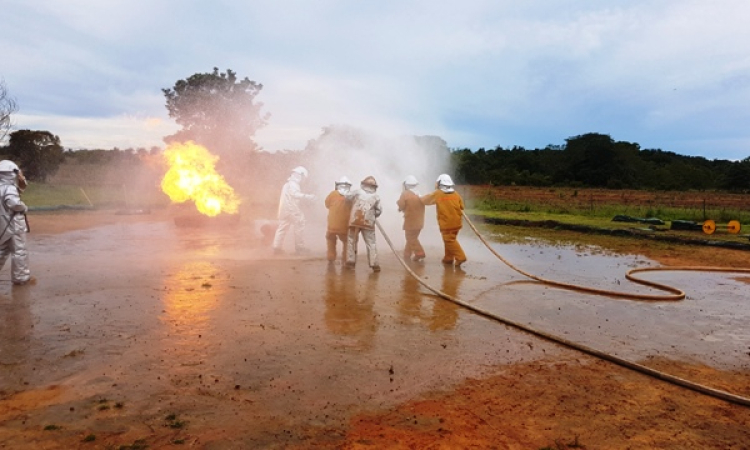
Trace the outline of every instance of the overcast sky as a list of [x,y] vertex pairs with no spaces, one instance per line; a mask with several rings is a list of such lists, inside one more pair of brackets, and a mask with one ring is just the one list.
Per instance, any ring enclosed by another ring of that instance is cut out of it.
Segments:
[[196,73],[230,69],[265,86],[257,98],[271,116],[269,125],[257,134],[257,142],[267,150],[301,149],[327,125],[344,124],[387,135],[437,135],[452,148],[485,148],[521,146],[529,149],[562,144],[569,137],[594,131],[651,148],[716,159],[743,159],[750,156],[750,4],[747,0],[525,0],[401,1],[309,0],[230,1],[152,0],[1,0],[0,5],[0,77],[21,109],[14,116],[15,129],[47,130],[59,136],[65,148],[114,148],[163,146],[162,137],[178,129],[167,114],[162,90]]

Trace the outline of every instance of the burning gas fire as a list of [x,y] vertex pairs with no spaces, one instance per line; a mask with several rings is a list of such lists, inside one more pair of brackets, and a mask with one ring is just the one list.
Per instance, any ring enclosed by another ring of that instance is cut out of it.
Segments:
[[170,144],[166,149],[164,155],[169,167],[161,183],[162,190],[167,194],[174,203],[182,203],[192,199],[200,213],[212,217],[222,213],[237,214],[240,201],[233,189],[215,169],[215,164],[219,157],[212,154],[204,147],[191,142]]

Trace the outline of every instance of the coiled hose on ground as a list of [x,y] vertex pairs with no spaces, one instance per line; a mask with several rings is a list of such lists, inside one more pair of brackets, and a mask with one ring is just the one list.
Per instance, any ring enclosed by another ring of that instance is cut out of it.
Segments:
[[[744,397],[687,380],[598,350],[545,332],[500,316],[451,296],[430,285],[412,270],[396,249],[379,221],[376,222],[377,227],[396,257],[407,272],[423,286],[436,295],[482,316],[516,328],[541,338],[619,365],[652,377],[719,399],[750,408],[750,398]],[[525,272],[517,268],[506,260],[491,247],[464,212],[464,219],[482,242],[491,252],[510,268],[523,275],[539,282],[561,288],[596,294],[643,300],[667,300],[672,301],[684,299],[685,295],[683,291],[670,286],[639,279],[632,276],[633,273],[659,270],[702,271],[750,273],[750,269],[731,269],[715,267],[670,267],[638,268],[628,271],[626,277],[631,281],[673,293],[669,295],[652,295],[630,294],[581,286],[544,279]]]

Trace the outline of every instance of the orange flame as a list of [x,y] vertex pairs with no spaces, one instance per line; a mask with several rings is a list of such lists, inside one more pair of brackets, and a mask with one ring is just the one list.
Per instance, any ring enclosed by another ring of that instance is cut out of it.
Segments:
[[174,203],[182,203],[191,199],[200,213],[212,217],[222,213],[237,214],[240,201],[231,186],[227,184],[223,177],[216,172],[215,164],[219,157],[212,154],[204,147],[189,141],[185,143],[178,143],[170,144],[163,153],[169,168],[161,183],[161,187]]

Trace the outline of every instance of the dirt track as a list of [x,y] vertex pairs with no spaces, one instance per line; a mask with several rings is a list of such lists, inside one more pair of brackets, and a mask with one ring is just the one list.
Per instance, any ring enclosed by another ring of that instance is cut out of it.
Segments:
[[[320,238],[314,256],[274,258],[260,240],[256,223],[247,219],[232,229],[178,228],[167,214],[121,216],[108,213],[32,215],[32,269],[40,280],[36,286],[11,289],[6,270],[0,278],[0,448],[60,449],[81,448],[488,448],[533,449],[579,445],[591,449],[750,448],[750,409],[691,392],[549,343],[478,316],[426,293],[400,266],[380,239],[383,271],[373,275],[361,261],[354,273],[325,263]],[[465,234],[463,239],[471,260],[465,271],[444,270],[435,256],[414,270],[442,290],[565,336],[730,392],[750,396],[750,337],[747,333],[746,277],[664,275],[689,289],[688,301],[678,304],[652,304],[588,297],[524,282],[481,253],[481,248]],[[576,276],[578,282],[615,285],[627,267],[648,262],[643,257],[531,245],[501,248],[529,268],[553,277]],[[724,263],[750,268],[747,253],[712,248]],[[697,252],[675,248],[663,261],[674,264],[694,264]],[[311,229],[308,238],[313,245],[321,231]],[[427,246],[430,256],[440,249]]]

